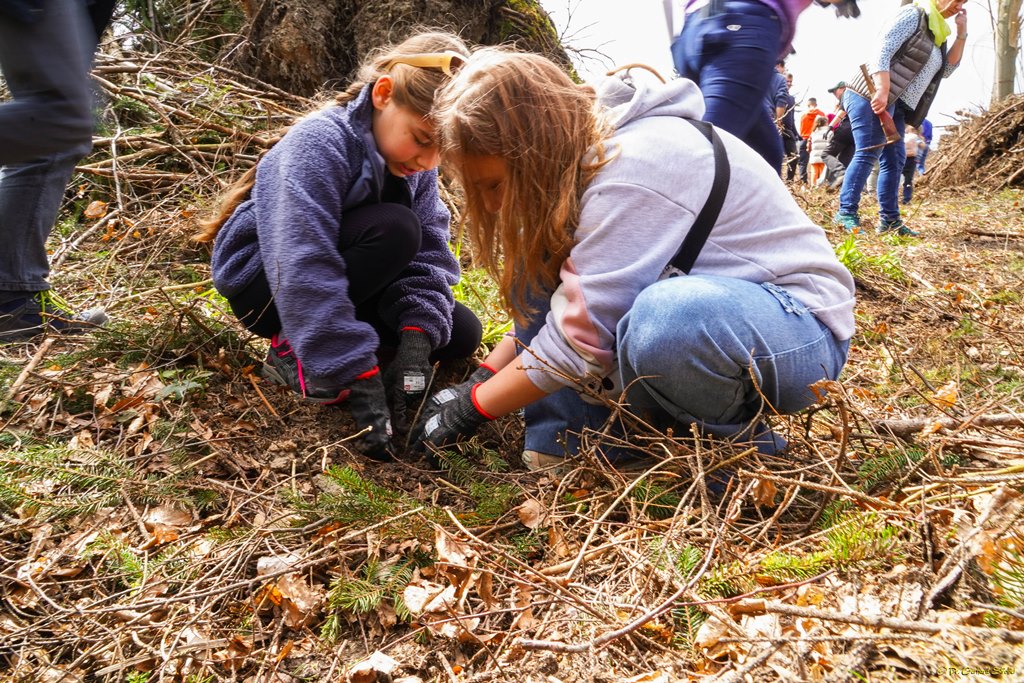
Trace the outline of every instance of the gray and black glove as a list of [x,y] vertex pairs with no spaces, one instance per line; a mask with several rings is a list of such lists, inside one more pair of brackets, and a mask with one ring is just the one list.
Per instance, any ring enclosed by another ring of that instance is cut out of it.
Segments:
[[386,460],[390,457],[392,429],[385,392],[379,368],[375,368],[357,377],[347,388],[346,404],[355,421],[357,427],[360,431],[369,427],[370,431],[360,437],[355,446],[365,455],[376,460]]
[[397,353],[385,373],[384,380],[396,430],[404,434],[409,428],[409,419],[413,416],[425,396],[426,388],[431,378],[432,368],[429,358],[432,349],[428,336],[421,330],[414,328],[405,328],[401,333]]
[[495,418],[480,409],[474,398],[475,392],[482,382],[467,381],[456,386],[444,389],[431,396],[423,415],[414,430],[413,437],[419,448],[439,448],[455,442],[461,437],[473,435],[482,424]]
[[428,399],[424,405],[417,424],[421,425],[426,422],[429,418],[440,410],[443,405],[439,397],[450,395],[445,392],[451,392],[460,393],[464,391],[469,391],[473,385],[485,382],[496,374],[495,370],[485,364],[480,364],[466,380],[445,390],[437,392]]

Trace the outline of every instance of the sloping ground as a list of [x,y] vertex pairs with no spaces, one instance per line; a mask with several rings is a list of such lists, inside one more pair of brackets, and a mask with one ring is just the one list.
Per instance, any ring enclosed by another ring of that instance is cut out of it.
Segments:
[[[926,190],[906,214],[920,240],[829,233],[859,282],[858,331],[842,381],[818,386],[821,404],[796,417],[767,417],[791,442],[786,456],[766,460],[741,444],[702,443],[633,426],[633,440],[653,458],[640,468],[616,470],[600,460],[601,434],[586,434],[591,447],[571,473],[527,474],[517,462],[521,443],[518,417],[504,418],[436,469],[417,455],[380,465],[352,452],[346,412],[306,405],[257,377],[266,343],[241,332],[208,282],[208,255],[187,240],[224,171],[251,163],[275,128],[307,105],[222,70],[189,68],[170,56],[109,76],[111,133],[84,166],[53,239],[56,288],[75,304],[105,303],[115,322],[93,336],[0,347],[0,447],[0,667],[9,681],[338,681],[342,680],[535,681],[813,680],[818,681],[1017,680],[1024,669],[1024,357],[1024,215],[1018,190],[988,196],[964,189]],[[826,224],[832,198],[818,193],[796,195],[813,217]],[[488,299],[486,284],[462,292],[473,305]],[[467,368],[449,368],[438,384],[458,379]]]

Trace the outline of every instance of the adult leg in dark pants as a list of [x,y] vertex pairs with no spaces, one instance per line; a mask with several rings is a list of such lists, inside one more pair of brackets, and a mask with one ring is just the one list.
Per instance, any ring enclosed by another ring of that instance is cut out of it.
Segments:
[[780,50],[781,26],[775,11],[755,0],[722,0],[719,12],[706,16],[699,12],[687,17],[683,30],[672,46],[674,64],[679,74],[694,81],[700,86],[707,107],[703,119],[732,133],[758,152],[775,169],[781,168],[783,157],[782,143],[771,113],[764,103],[776,60]]
[[902,204],[909,204],[912,198],[914,176],[917,171],[917,161],[916,157],[907,157],[903,171],[902,198]]
[[801,138],[797,143],[799,147],[799,158],[798,169],[800,180],[806,185],[808,181],[808,171],[809,157],[808,140]]
[[107,318],[99,309],[73,315],[45,293],[50,289],[46,243],[77,161],[92,149],[92,95],[88,73],[98,39],[108,23],[114,4],[113,0],[97,0],[88,13],[82,0],[50,0],[34,3],[0,3],[0,67],[13,99],[0,107],[0,253],[0,341],[28,338],[46,329],[73,331],[102,323]]
[[785,154],[784,164],[786,168],[785,178],[787,182],[793,182],[797,175],[798,161],[799,157],[798,148],[796,141],[789,137],[784,136],[783,139]]

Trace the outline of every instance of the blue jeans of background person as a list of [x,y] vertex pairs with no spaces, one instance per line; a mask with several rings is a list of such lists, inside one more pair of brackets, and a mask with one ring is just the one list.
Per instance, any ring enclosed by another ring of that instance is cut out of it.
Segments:
[[850,121],[856,146],[856,152],[847,168],[840,194],[840,213],[857,216],[861,197],[868,177],[876,160],[880,164],[876,191],[880,209],[880,219],[886,223],[900,219],[898,192],[905,160],[905,147],[902,143],[905,116],[902,108],[895,105],[888,107],[901,140],[883,147],[868,148],[885,142],[885,137],[877,116],[871,109],[869,100],[847,88],[843,97],[843,104]]
[[920,174],[925,174],[925,160],[928,154],[930,146],[930,143],[926,142],[925,146],[919,150],[917,157],[917,169]]
[[0,297],[4,300],[48,289],[49,267],[45,245],[77,160],[92,149],[92,93],[88,74],[97,39],[82,0],[46,0],[40,20],[27,24],[0,13],[0,67],[14,99],[0,106],[0,245]]
[[776,170],[781,168],[783,157],[782,141],[774,122],[774,115],[765,104],[765,98],[781,48],[781,27],[777,15],[767,6],[755,0],[722,0],[720,13],[703,17],[699,11],[687,16],[682,32],[673,42],[672,51],[675,68],[680,75],[697,83],[703,93],[706,109],[703,119],[735,135],[755,150]]
[[[660,429],[672,427],[677,435],[689,434],[689,425],[696,423],[705,434],[751,441],[763,434],[762,415],[773,412],[788,413],[799,411],[815,401],[809,385],[826,378],[836,379],[845,363],[849,341],[840,341],[805,307],[780,287],[723,277],[699,275],[670,278],[656,283],[643,290],[617,328],[619,364],[629,410]],[[609,415],[606,408],[586,404],[572,389],[563,389],[526,408],[526,449],[557,455],[574,453],[578,440],[562,438],[566,430],[578,432],[583,426],[599,430]],[[544,311],[534,319],[544,320]]]

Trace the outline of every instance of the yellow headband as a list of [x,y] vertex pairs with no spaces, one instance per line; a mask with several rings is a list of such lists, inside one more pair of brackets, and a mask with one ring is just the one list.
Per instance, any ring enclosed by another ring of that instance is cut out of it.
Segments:
[[384,70],[388,71],[398,63],[421,68],[432,68],[439,69],[449,77],[453,76],[452,67],[454,63],[456,69],[462,66],[466,61],[466,57],[454,51],[447,51],[439,53],[427,53],[392,59],[384,66]]

